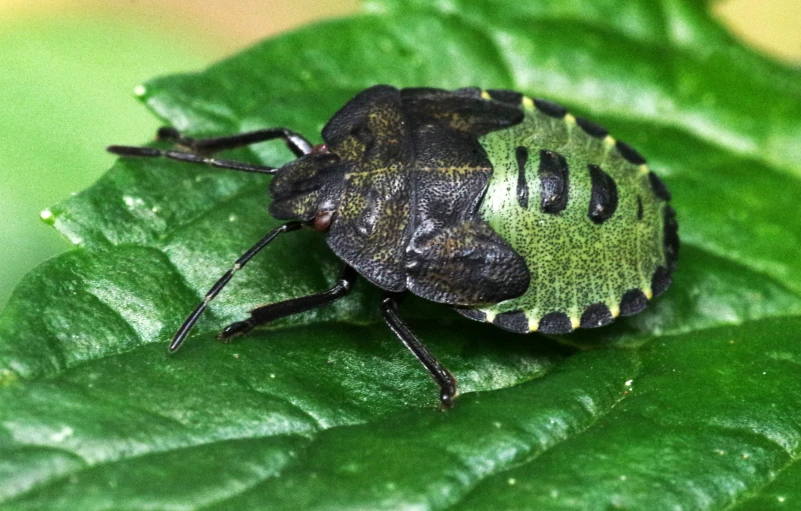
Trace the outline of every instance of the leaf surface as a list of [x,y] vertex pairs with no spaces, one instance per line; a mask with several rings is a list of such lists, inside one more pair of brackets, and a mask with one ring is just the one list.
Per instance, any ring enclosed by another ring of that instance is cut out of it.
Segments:
[[[375,315],[378,293],[362,282],[354,294],[328,308],[284,320],[230,346],[212,342],[215,331],[259,305],[327,288],[341,266],[315,233],[286,234],[246,267],[214,303],[178,356],[166,357],[164,344],[211,284],[247,248],[278,223],[266,213],[268,177],[243,175],[158,160],[120,160],[97,184],[52,209],[54,225],[78,247],[36,269],[20,284],[0,321],[0,509],[472,509],[787,509],[801,505],[801,264],[801,187],[801,74],[747,52],[713,22],[697,1],[486,1],[397,2],[373,0],[364,15],[317,25],[265,42],[197,74],[160,78],[147,83],[143,100],[161,119],[194,136],[232,133],[269,126],[288,126],[318,141],[321,126],[351,96],[369,85],[511,88],[564,103],[572,112],[595,119],[643,153],[672,190],[683,244],[675,285],[646,312],[606,328],[557,338],[515,335],[461,318],[448,308],[410,299],[401,313],[459,381],[462,394],[453,410],[438,413],[435,386]],[[280,144],[267,143],[226,156],[278,165],[292,157]]]

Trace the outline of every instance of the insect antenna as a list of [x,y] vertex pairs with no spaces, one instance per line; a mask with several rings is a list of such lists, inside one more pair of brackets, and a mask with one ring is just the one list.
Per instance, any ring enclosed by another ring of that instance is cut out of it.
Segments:
[[298,157],[308,154],[313,150],[312,143],[298,133],[285,128],[271,128],[263,129],[224,136],[199,139],[188,137],[172,127],[161,127],[157,133],[157,140],[172,142],[185,147],[194,152],[206,154],[243,147],[257,143],[279,139],[283,140],[288,148]]
[[304,225],[303,222],[293,221],[285,224],[271,231],[236,260],[230,269],[220,278],[216,282],[207,293],[202,301],[185,320],[176,333],[169,346],[169,352],[175,352],[179,348],[207,306],[229,282],[235,273],[241,269],[244,265],[280,234],[293,231],[299,229]]
[[201,164],[208,165],[213,167],[255,173],[274,174],[277,169],[273,167],[252,164],[236,161],[203,156],[176,150],[164,150],[147,147],[128,146],[113,145],[107,147],[107,151],[120,156],[129,157],[162,157],[188,163]]

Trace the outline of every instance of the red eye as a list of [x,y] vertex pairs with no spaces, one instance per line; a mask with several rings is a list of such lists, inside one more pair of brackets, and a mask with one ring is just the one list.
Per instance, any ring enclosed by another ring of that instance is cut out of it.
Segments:
[[322,232],[326,232],[330,228],[333,218],[333,211],[324,211],[319,213],[318,213],[316,217],[314,218],[312,226],[315,231]]

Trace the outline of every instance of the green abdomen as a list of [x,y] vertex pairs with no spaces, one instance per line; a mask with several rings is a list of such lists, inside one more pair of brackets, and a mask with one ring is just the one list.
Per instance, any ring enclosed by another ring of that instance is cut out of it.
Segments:
[[629,315],[641,311],[651,298],[669,286],[678,243],[672,209],[667,204],[668,194],[661,181],[650,173],[639,154],[608,136],[602,128],[564,113],[544,113],[526,97],[522,106],[526,112],[525,121],[510,129],[493,132],[479,139],[493,166],[493,173],[478,214],[526,260],[531,276],[529,289],[520,297],[477,308],[485,314],[485,320],[516,332],[566,333],[576,328],[602,326],[620,315]]

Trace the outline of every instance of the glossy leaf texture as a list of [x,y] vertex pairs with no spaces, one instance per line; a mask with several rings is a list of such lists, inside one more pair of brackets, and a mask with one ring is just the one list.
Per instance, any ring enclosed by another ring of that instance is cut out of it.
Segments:
[[[801,74],[747,51],[711,20],[700,2],[689,0],[416,1],[372,0],[364,15],[320,24],[264,42],[198,74],[166,77],[145,83],[144,102],[166,122],[195,136],[227,134],[268,126],[288,126],[318,141],[321,126],[351,95],[371,85],[510,88],[565,104],[572,112],[596,120],[644,154],[672,191],[683,245],[673,287],[646,312],[606,328],[558,338],[515,335],[461,318],[447,308],[410,299],[402,310],[416,332],[459,380],[462,393],[454,410],[438,411],[435,385],[374,314],[379,295],[362,282],[355,293],[332,307],[279,322],[229,346],[212,341],[218,329],[257,305],[327,288],[340,267],[319,236],[308,232],[281,237],[238,275],[215,303],[180,353],[167,358],[166,343],[185,315],[231,262],[277,222],[266,214],[268,178],[156,160],[121,160],[96,185],[51,209],[53,222],[78,248],[39,267],[21,283],[0,320],[0,510],[292,509],[572,510],[643,509],[756,510],[801,508],[801,180]],[[280,143],[266,143],[227,156],[275,165],[292,156]]]

